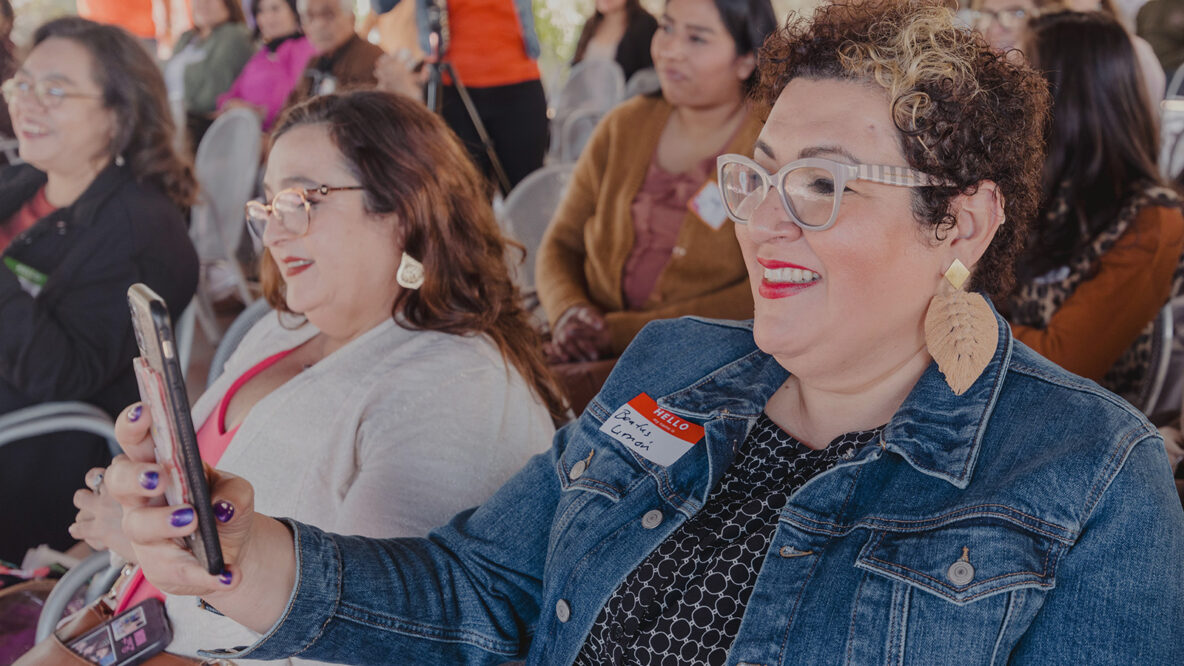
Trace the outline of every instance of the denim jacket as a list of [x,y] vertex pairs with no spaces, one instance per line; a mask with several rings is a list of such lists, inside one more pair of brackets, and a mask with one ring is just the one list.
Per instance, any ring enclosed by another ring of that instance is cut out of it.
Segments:
[[[1160,436],[1134,408],[1093,383],[1063,371],[1012,338],[1006,323],[999,318],[999,348],[983,374],[963,396],[954,396],[932,363],[883,431],[882,439],[801,486],[785,505],[730,654],[728,664],[1168,664],[1184,658],[1184,520]],[[463,512],[425,539],[376,540],[330,535],[293,522],[299,576],[282,619],[252,648],[209,653],[267,659],[288,655],[359,664],[494,664],[517,658],[547,666],[571,663],[608,596],[647,555],[702,506],[787,371],[754,345],[750,323],[686,319],[655,322],[644,329],[581,418],[556,434],[551,452],[538,455],[483,506]],[[705,437],[667,467],[652,463],[599,430],[606,418],[643,391],[669,412],[705,428]]]

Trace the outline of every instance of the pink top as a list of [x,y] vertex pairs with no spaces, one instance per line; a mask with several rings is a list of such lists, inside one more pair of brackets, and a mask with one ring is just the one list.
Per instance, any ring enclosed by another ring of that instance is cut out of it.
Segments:
[[284,105],[289,94],[298,82],[308,61],[315,53],[315,49],[304,36],[285,39],[273,52],[265,46],[259,49],[246,64],[230,88],[218,98],[217,108],[221,110],[229,100],[236,99],[267,109],[267,113],[263,123],[264,131],[270,129]]
[[711,176],[716,160],[715,156],[707,158],[694,167],[682,173],[670,173],[659,166],[655,154],[644,181],[631,206],[634,234],[634,245],[623,267],[622,289],[626,306],[628,310],[643,310],[676,246],[683,221],[688,212],[688,205]]
[[[231,385],[214,411],[198,430],[196,436],[199,449],[203,461],[212,466],[216,465],[230,443],[238,429],[237,425],[229,431],[225,430],[225,414],[230,401],[239,389],[254,377],[294,351],[289,349],[270,356],[248,370]],[[142,571],[138,568],[121,593],[115,613],[117,614],[149,598],[165,599],[165,595],[144,578]]]

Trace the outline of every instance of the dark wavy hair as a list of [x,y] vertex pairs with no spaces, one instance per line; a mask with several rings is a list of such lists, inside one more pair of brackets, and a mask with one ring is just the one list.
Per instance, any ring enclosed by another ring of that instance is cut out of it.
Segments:
[[110,160],[121,155],[137,181],[157,186],[181,208],[193,204],[197,186],[191,163],[174,148],[175,127],[168,103],[166,87],[159,68],[139,40],[120,28],[75,17],[65,17],[47,22],[36,30],[33,40],[34,47],[49,39],[67,39],[84,48],[92,56],[91,68],[95,83],[102,91],[103,105],[115,114],[114,134],[107,150]]
[[879,85],[886,90],[905,159],[912,167],[955,183],[954,187],[913,188],[914,216],[940,239],[956,224],[949,204],[962,192],[970,193],[984,180],[994,181],[1003,195],[1006,219],[974,271],[969,287],[1001,298],[1014,284],[1013,266],[1039,202],[1039,175],[1043,160],[1043,138],[1048,116],[1049,98],[1045,81],[1038,73],[993,51],[980,34],[955,27],[952,12],[939,0],[846,0],[822,6],[809,18],[792,14],[784,28],[769,38],[760,54],[760,83],[752,98],[768,112],[790,80],[797,78],[851,80]]
[[[772,6],[769,0],[713,0],[725,27],[735,43],[737,55],[757,54],[767,37],[777,29],[777,20]],[[742,88],[745,93],[749,93],[756,87],[759,80],[759,56],[758,68],[754,68],[753,72],[743,83]]]
[[[1048,80],[1053,99],[1052,121],[1047,134],[1048,153],[1042,177],[1043,203],[1020,269],[1021,277],[1034,277],[1063,264],[1111,224],[1129,197],[1152,186],[1166,186],[1157,167],[1159,132],[1157,111],[1152,107],[1131,40],[1123,26],[1104,12],[1064,12],[1042,15],[1030,21],[1024,50],[1032,64]],[[1050,210],[1062,202],[1068,206],[1068,215],[1049,215]]]
[[[397,95],[370,90],[319,96],[287,110],[271,134],[272,143],[294,128],[310,125],[324,125],[348,167],[362,185],[366,212],[376,215],[391,215],[398,220],[402,249],[423,263],[426,277],[420,289],[403,289],[392,308],[399,324],[413,330],[430,330],[459,335],[483,334],[489,338],[556,417],[566,412],[565,398],[542,357],[540,334],[532,327],[506,263],[507,242],[500,231],[484,191],[484,181],[457,138],[439,117],[419,102]],[[261,279],[266,300],[278,310],[290,312],[285,301],[283,279],[266,251],[261,262]]]

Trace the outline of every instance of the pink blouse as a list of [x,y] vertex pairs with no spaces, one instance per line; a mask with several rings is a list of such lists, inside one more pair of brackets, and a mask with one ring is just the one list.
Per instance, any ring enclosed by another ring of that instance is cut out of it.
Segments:
[[711,176],[716,160],[715,156],[707,158],[694,167],[682,173],[670,173],[659,166],[655,154],[644,181],[631,206],[634,234],[634,245],[623,267],[622,288],[626,307],[630,310],[643,310],[677,243],[682,224],[691,201]]
[[265,46],[259,49],[246,64],[230,88],[218,98],[218,110],[222,109],[231,100],[238,99],[267,110],[262,127],[265,132],[272,126],[291,91],[299,81],[307,62],[315,53],[315,49],[304,36],[286,39],[272,52]]

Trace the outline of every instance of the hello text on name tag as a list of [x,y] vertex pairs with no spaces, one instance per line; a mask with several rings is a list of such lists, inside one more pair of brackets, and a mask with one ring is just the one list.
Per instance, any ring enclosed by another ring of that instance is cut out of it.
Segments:
[[646,394],[642,393],[615,411],[601,426],[600,431],[607,434],[648,460],[663,466],[670,466],[697,443],[704,435],[704,427],[685,420],[658,406],[656,402]]

